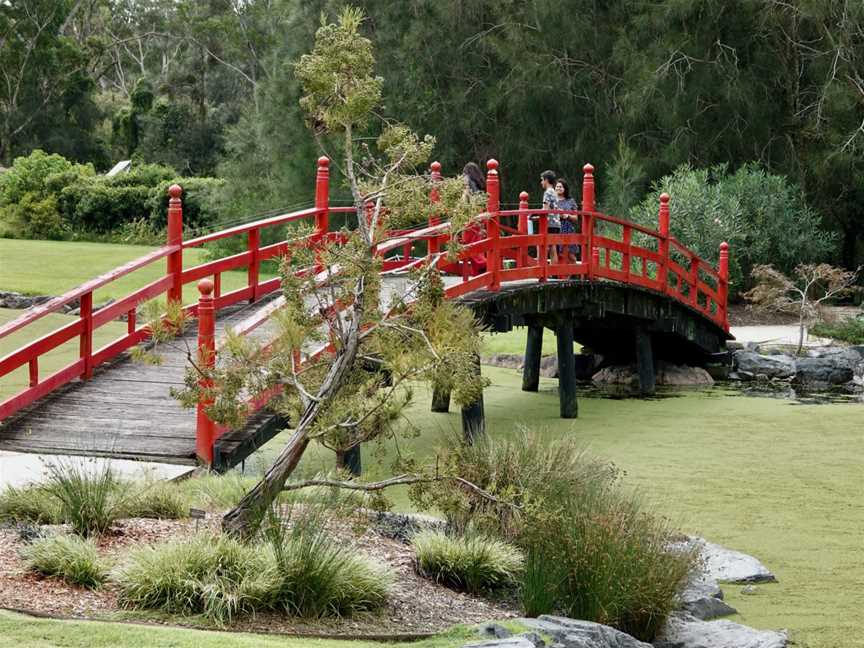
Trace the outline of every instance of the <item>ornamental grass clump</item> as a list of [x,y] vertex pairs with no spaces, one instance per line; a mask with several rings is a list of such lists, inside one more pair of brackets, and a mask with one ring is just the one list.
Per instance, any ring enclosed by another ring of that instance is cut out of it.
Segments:
[[35,524],[57,524],[62,522],[62,517],[59,501],[43,486],[32,485],[20,488],[9,486],[0,494],[0,520],[9,520],[19,522],[31,522]]
[[386,603],[393,578],[389,571],[336,539],[326,528],[324,516],[331,505],[309,504],[293,505],[288,506],[288,520],[276,519],[272,514],[264,529],[263,534],[275,567],[275,585],[269,593],[268,607],[283,610],[292,615],[311,618],[330,616],[347,616],[379,609]]
[[124,499],[122,513],[123,517],[132,518],[177,519],[188,517],[189,511],[189,500],[185,493],[178,489],[175,484],[164,482],[147,481],[139,484],[130,485],[130,494]]
[[668,551],[677,533],[667,520],[646,507],[641,497],[623,486],[616,467],[591,458],[571,440],[549,441],[522,431],[512,439],[496,440],[489,437],[478,439],[473,446],[455,444],[444,458],[448,470],[465,478],[496,497],[496,502],[443,481],[412,493],[420,504],[435,503],[455,529],[471,527],[513,543],[526,555],[519,587],[524,611],[531,616],[555,613],[611,625],[642,640],[650,641],[675,605],[675,598],[697,558],[693,553]]
[[91,460],[83,462],[70,459],[47,464],[48,477],[44,487],[50,495],[59,502],[60,514],[63,521],[70,524],[74,532],[83,537],[102,534],[123,514],[125,496],[123,490],[119,488],[119,481],[109,463],[105,462],[100,465]]
[[22,553],[28,569],[45,575],[59,577],[69,583],[89,588],[96,588],[105,582],[108,573],[93,541],[73,535],[58,535],[38,539],[23,549]]
[[128,563],[117,571],[115,578],[119,588],[119,603],[125,607],[162,610],[169,613],[186,615],[200,614],[217,624],[229,623],[239,615],[251,612],[260,606],[269,585],[267,578],[271,571],[271,563],[264,552],[257,547],[243,544],[226,536],[201,533],[189,539],[136,549],[130,554]]
[[516,547],[500,540],[473,533],[463,536],[450,536],[441,532],[428,531],[417,534],[411,541],[416,555],[416,564],[418,572],[440,584],[474,593],[480,593],[512,585],[518,582],[524,563],[522,552]]

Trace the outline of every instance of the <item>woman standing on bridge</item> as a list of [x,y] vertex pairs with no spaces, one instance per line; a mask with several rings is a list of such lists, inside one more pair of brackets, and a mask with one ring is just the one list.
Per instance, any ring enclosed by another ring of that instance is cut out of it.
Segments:
[[[574,211],[578,210],[578,203],[571,197],[568,183],[563,179],[558,179],[555,186],[557,208],[568,211]],[[581,231],[581,223],[579,215],[560,213],[561,231],[562,234],[573,234]],[[580,246],[576,245],[568,245],[566,254],[568,263],[575,263],[579,262],[581,256],[580,251]],[[558,246],[559,257],[563,255],[565,246]]]

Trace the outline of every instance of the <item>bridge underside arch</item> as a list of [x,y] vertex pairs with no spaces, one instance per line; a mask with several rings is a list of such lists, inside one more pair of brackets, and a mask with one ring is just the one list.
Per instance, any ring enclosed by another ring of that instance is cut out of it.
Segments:
[[732,337],[720,327],[692,309],[674,299],[654,291],[629,285],[600,281],[569,280],[559,281],[504,284],[498,292],[479,291],[465,296],[460,301],[472,309],[483,326],[494,332],[506,332],[521,326],[542,326],[556,331],[562,326],[572,325],[574,340],[613,361],[628,362],[635,360],[636,349],[635,340],[637,332],[647,333],[651,339],[655,358],[677,363],[700,365],[709,360],[712,355],[724,351],[726,341]]

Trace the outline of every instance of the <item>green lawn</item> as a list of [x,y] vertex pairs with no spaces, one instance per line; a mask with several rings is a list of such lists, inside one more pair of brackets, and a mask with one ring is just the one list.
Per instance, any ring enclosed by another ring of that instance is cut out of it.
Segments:
[[[146,254],[154,248],[116,244],[0,239],[0,290],[8,290],[29,294],[58,295],[124,263]],[[120,298],[164,275],[167,261],[160,260],[140,270],[125,276],[97,291],[93,303],[101,303],[110,298]],[[0,341],[0,357],[58,328],[72,319],[68,316],[56,314],[46,317]],[[68,364],[78,356],[78,339],[70,341],[39,359],[40,376],[45,377]],[[20,390],[28,381],[28,370],[26,366],[0,379],[0,400]],[[122,335],[127,328],[123,322],[112,322],[94,331],[94,350]],[[222,291],[226,292],[246,285],[247,279],[245,272],[228,272],[222,276]],[[185,250],[184,267],[191,267],[207,260],[202,250]],[[0,309],[0,325],[19,316],[26,311]],[[195,285],[190,284],[184,287],[184,303],[192,303],[198,295]]]
[[0,610],[0,634],[2,646],[17,646],[21,648],[135,648],[380,648],[385,646],[393,648],[455,648],[464,644],[468,637],[477,636],[469,629],[458,629],[432,639],[409,643],[387,643],[367,641],[350,641],[322,640],[253,634],[218,632],[177,628],[87,621],[63,621],[36,619]]
[[[27,294],[58,295],[152,250],[150,247],[99,243],[6,239],[0,238],[0,290],[9,290]],[[94,303],[100,303],[110,298],[117,299],[165,275],[167,260],[160,260],[140,270],[125,276],[97,291],[94,297]],[[226,292],[246,285],[246,272],[229,272],[222,276],[222,291]],[[192,267],[206,261],[204,251],[197,249],[184,250],[184,268]],[[197,289],[192,283],[184,287],[184,304],[197,299]]]
[[[542,378],[539,394],[520,391],[521,377],[517,371],[483,367],[493,383],[484,396],[489,433],[498,436],[510,435],[518,424],[524,424],[551,439],[573,435],[595,453],[609,459],[625,470],[627,482],[644,491],[660,512],[678,523],[682,529],[756,556],[778,575],[779,584],[758,586],[756,595],[741,595],[741,586],[726,586],[727,599],[742,612],[734,620],[760,628],[788,628],[810,648],[864,646],[855,619],[861,610],[864,563],[861,559],[861,539],[864,535],[864,437],[861,433],[862,407],[856,404],[798,405],[784,400],[750,397],[722,390],[679,392],[679,396],[656,400],[583,398],[579,403],[580,418],[569,421],[559,420],[556,381]],[[429,396],[422,387],[408,415],[424,432],[419,438],[400,440],[400,451],[430,458],[447,431],[459,433],[461,416],[455,406],[449,414],[429,413]],[[305,474],[333,466],[333,453],[312,445],[301,467]],[[284,439],[277,438],[246,464],[254,470],[273,456]],[[388,474],[365,452],[369,478]],[[399,508],[410,506],[402,492],[393,496]]]

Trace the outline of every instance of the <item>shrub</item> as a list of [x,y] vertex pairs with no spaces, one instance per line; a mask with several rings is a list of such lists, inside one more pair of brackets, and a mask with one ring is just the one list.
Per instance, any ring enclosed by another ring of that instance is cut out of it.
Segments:
[[130,493],[124,500],[122,506],[122,516],[132,518],[179,519],[188,517],[189,502],[185,494],[178,489],[176,485],[164,482],[146,482],[129,486]]
[[823,322],[815,325],[809,330],[810,334],[820,337],[825,337],[857,345],[864,344],[864,317],[859,316],[854,318],[842,320],[834,322]]
[[212,473],[195,477],[178,482],[174,486],[187,497],[191,505],[209,510],[222,510],[234,507],[255,484],[256,479],[248,477],[237,471],[232,471],[221,475]]
[[176,614],[202,614],[207,618],[220,624],[229,622],[241,614],[251,612],[260,606],[269,585],[268,576],[272,575],[272,567],[264,552],[253,546],[243,544],[226,536],[203,533],[192,538],[134,550],[129,557],[129,563],[117,572],[116,579],[119,586],[119,602],[126,607],[157,609]]
[[[210,196],[225,184],[223,179],[200,177],[174,177],[163,181],[154,187],[149,194],[146,206],[151,226],[155,228],[163,228],[167,226],[168,188],[173,184],[179,184],[183,189],[183,217],[184,229],[188,228],[195,229],[206,225],[212,221],[211,211],[209,205]],[[186,236],[194,235],[194,232],[187,232]]]
[[98,587],[107,579],[107,573],[93,541],[75,536],[59,535],[36,540],[22,551],[28,569],[49,576],[57,576],[70,583],[90,588]]
[[436,582],[458,589],[476,593],[494,589],[515,583],[522,572],[524,560],[520,550],[505,542],[478,534],[453,537],[440,532],[427,531],[416,535],[412,540],[418,571]]
[[643,640],[650,640],[673,607],[676,595],[696,559],[693,554],[666,551],[676,534],[666,520],[647,510],[638,496],[622,487],[617,469],[590,458],[570,440],[551,443],[522,432],[514,440],[496,441],[485,437],[470,447],[458,447],[445,455],[449,473],[461,475],[496,496],[500,502],[494,502],[442,481],[426,491],[415,490],[412,494],[420,502],[435,501],[458,529],[470,522],[486,533],[509,539],[528,556],[521,584],[523,607],[531,614],[562,612],[566,615],[612,625]]
[[[118,481],[113,471],[107,462],[97,469],[95,463],[67,460],[48,464],[48,478],[45,485],[46,491],[59,502],[61,518],[72,526],[73,532],[84,537],[104,533],[122,515],[124,507],[124,495],[118,487]],[[87,470],[92,466],[94,470]]]
[[17,488],[9,486],[0,495],[0,520],[26,521],[38,524],[58,524],[62,522],[62,516],[59,502],[44,486],[30,486],[22,488]]
[[665,192],[670,193],[670,232],[680,241],[716,266],[721,242],[725,240],[730,244],[730,296],[751,288],[750,275],[754,263],[769,264],[788,274],[800,263],[823,260],[832,252],[835,236],[822,229],[820,216],[807,205],[799,187],[782,176],[767,173],[755,163],[744,165],[732,174],[725,163],[708,169],[694,169],[686,165],[656,182],[648,196],[629,212],[629,217],[639,223],[656,229],[659,194]]

